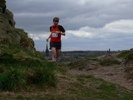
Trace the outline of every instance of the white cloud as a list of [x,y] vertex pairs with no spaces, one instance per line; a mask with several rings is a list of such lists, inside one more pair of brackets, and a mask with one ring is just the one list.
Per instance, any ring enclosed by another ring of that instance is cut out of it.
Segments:
[[69,33],[70,36],[71,34],[77,37],[82,38],[91,38],[92,37],[92,33],[86,32],[87,31],[78,30],[74,31],[70,30],[66,31]]
[[107,26],[104,27],[104,29],[109,31],[110,32],[115,33],[113,32],[118,33],[120,33],[133,34],[133,20],[118,20],[120,21],[116,21],[105,25]]
[[15,17],[25,17],[29,16],[30,18],[33,17],[39,17],[37,18],[41,17],[45,17],[54,16],[57,12],[59,14],[63,14],[65,12],[59,11],[55,12],[19,12],[15,13]]
[[[31,32],[27,35],[29,35],[29,37],[36,41],[42,40],[46,41],[46,38],[48,38],[49,34],[48,32],[40,33],[36,34]],[[44,33],[45,33],[45,34],[44,35]]]

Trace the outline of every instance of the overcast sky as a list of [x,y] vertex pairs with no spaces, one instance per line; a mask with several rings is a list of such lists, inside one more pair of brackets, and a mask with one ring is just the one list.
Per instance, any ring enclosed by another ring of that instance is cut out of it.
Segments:
[[21,28],[28,32],[29,37],[33,38],[35,45],[36,49],[40,51],[45,50],[46,44],[46,38],[50,35],[49,28],[52,24],[53,25],[52,19],[56,16],[60,18],[60,22],[59,24],[63,26],[65,28],[66,32],[66,36],[62,36],[62,51],[75,50],[108,50],[109,48],[112,50],[123,50],[133,48],[133,10],[132,12],[133,6],[133,0],[6,0],[7,2],[7,8],[11,10],[14,14],[14,18],[16,22],[16,26],[17,28]]

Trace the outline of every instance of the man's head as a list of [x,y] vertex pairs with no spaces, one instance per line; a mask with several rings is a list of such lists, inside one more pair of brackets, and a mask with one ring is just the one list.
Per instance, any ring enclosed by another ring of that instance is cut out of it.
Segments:
[[58,17],[54,17],[53,19],[53,23],[55,20],[55,22],[59,22],[59,18]]

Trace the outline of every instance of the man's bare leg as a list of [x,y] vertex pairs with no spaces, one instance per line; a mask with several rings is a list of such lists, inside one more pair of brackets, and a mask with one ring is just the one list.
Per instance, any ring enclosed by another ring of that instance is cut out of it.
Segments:
[[57,56],[56,54],[56,58],[58,58],[60,55],[60,51],[62,50],[58,49],[56,51]]
[[59,61],[58,57],[59,58],[61,50],[59,49],[57,49],[56,52],[56,59],[57,63]]
[[56,61],[57,55],[56,48],[54,47],[51,48],[52,52],[52,60],[55,61]]

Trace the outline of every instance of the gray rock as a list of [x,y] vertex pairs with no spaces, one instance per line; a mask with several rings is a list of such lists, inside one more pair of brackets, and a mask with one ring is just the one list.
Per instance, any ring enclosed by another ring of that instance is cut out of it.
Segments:
[[[12,45],[17,47],[21,46],[23,47],[34,51],[35,50],[34,45],[34,43],[32,39],[28,37],[28,33],[26,32],[22,29],[15,28],[15,20],[13,18],[13,13],[7,9],[6,8],[5,13],[0,13],[0,46],[8,47]],[[4,0],[0,0],[0,10],[3,10],[3,7],[7,5],[3,4],[7,2]]]

